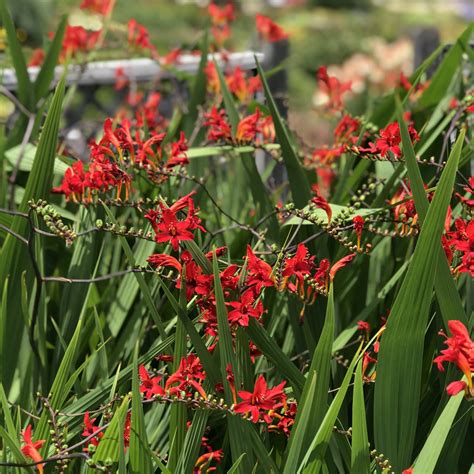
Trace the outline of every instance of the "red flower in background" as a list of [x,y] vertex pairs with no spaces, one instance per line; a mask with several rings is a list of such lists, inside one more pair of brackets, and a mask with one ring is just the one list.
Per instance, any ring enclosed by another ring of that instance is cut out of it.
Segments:
[[330,270],[329,274],[330,279],[332,282],[337,272],[342,268],[348,265],[353,259],[357,254],[353,253],[342,258],[333,265]]
[[189,164],[189,160],[186,153],[188,149],[187,141],[183,131],[181,131],[179,140],[171,144],[171,149],[170,156],[166,164],[167,168]]
[[111,11],[114,5],[114,0],[83,0],[79,8],[83,10],[88,10],[92,12],[97,13],[104,16],[108,15]]
[[239,391],[238,394],[243,401],[234,406],[234,411],[237,413],[249,413],[251,416],[254,423],[259,421],[261,414],[265,421],[271,421],[271,419],[266,412],[276,409],[286,402],[286,396],[283,391],[286,381],[281,382],[278,386],[268,389],[265,379],[262,375],[259,375],[255,383],[253,392],[243,391]]
[[204,114],[205,119],[204,126],[210,127],[209,128],[207,137],[209,141],[213,141],[217,142],[221,141],[230,142],[232,141],[232,130],[230,124],[228,123],[226,114],[224,110],[218,110],[217,107],[213,106],[210,112]]
[[211,31],[218,45],[222,45],[227,38],[229,37],[231,32],[230,25],[235,19],[235,11],[233,3],[227,3],[225,6],[221,7],[212,2],[208,5],[208,13],[210,17],[212,26]]
[[33,50],[33,52],[29,62],[28,63],[28,67],[33,67],[42,65],[43,62],[45,57],[45,53],[43,49],[42,48],[38,48]]
[[139,23],[134,19],[130,19],[128,23],[128,44],[131,49],[135,49],[141,51],[145,50],[149,50],[152,54],[152,55],[156,55],[156,50],[155,46],[151,43],[149,33],[146,27]]
[[269,42],[276,42],[288,38],[288,34],[285,32],[283,28],[274,22],[268,17],[257,13],[255,17],[256,21],[256,26],[257,30],[264,39]]
[[[98,41],[102,32],[101,30],[93,31],[89,31],[81,26],[75,26],[67,25],[64,36],[60,58],[63,62],[68,56],[75,57],[78,52],[87,52],[94,48]],[[52,38],[55,34],[51,33],[48,35]]]
[[332,211],[331,207],[324,197],[323,197],[318,193],[316,196],[311,199],[311,202],[318,208],[320,208],[324,210],[327,216],[327,220],[328,220],[327,224],[329,225],[331,221],[332,215]]
[[340,111],[344,106],[342,97],[346,92],[351,91],[351,82],[341,83],[336,77],[328,75],[326,66],[321,66],[318,70],[316,75],[319,89],[327,96],[327,101],[326,108],[332,111]]
[[[21,451],[23,455],[31,459],[35,462],[39,462],[43,459],[39,451],[45,442],[45,440],[32,441],[32,427],[30,423],[22,433],[23,442],[23,446],[21,447]],[[37,464],[36,466],[38,470],[41,474],[43,473],[43,464]]]
[[255,113],[244,118],[240,121],[237,127],[236,134],[236,141],[240,143],[250,142],[255,141],[258,133],[262,131],[259,123],[261,116],[260,108],[256,108]]
[[441,355],[435,358],[434,361],[440,371],[444,371],[443,362],[449,362],[454,363],[463,373],[467,379],[467,383],[464,381],[457,381],[447,386],[447,394],[454,395],[465,389],[470,397],[474,397],[473,383],[472,379],[474,370],[474,343],[470,337],[468,330],[460,321],[454,320],[448,322],[448,328],[452,335],[450,338],[442,332],[439,333],[444,336],[447,348],[441,351]]

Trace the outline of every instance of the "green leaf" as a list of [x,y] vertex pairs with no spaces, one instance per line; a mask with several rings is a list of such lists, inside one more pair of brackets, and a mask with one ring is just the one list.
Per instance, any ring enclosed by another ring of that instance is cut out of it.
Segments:
[[275,128],[276,136],[280,144],[283,158],[288,175],[292,197],[297,207],[302,208],[308,203],[312,196],[309,183],[301,165],[296,152],[293,147],[289,132],[282,119],[279,113],[271,93],[263,70],[256,57],[255,57],[258,73],[261,79],[263,86],[268,106],[271,112]]
[[14,23],[8,11],[4,0],[0,0],[0,11],[3,21],[3,25],[6,32],[10,54],[15,71],[17,80],[17,85],[18,97],[21,103],[29,110],[33,110],[33,90],[29,76],[23,51],[18,39]]
[[454,420],[464,397],[464,392],[450,398],[444,409],[430,433],[423,447],[416,460],[413,471],[414,474],[421,474],[430,472],[434,472],[437,462]]
[[355,377],[352,411],[352,433],[351,468],[351,472],[356,472],[362,474],[366,474],[370,473],[370,458],[365,405],[363,389],[362,364],[362,359],[357,366]]
[[410,465],[418,415],[424,340],[436,271],[440,250],[440,241],[447,209],[449,204],[465,133],[461,133],[455,145],[442,175],[422,228],[409,269],[393,305],[381,343],[377,367],[377,380],[375,385],[374,418],[376,449],[384,454],[392,463],[395,470],[402,470]]
[[140,383],[138,373],[138,344],[134,352],[133,363],[132,388],[132,401],[131,424],[130,439],[129,458],[131,472],[139,474],[153,472],[148,439],[146,430],[141,396],[139,388]]
[[[441,247],[441,241],[438,242],[438,260],[435,278],[435,289],[446,329],[448,320],[458,319],[467,325],[467,318],[448,263],[445,253]],[[420,171],[416,161],[416,157],[406,124],[403,118],[403,112],[400,104],[397,104],[398,108],[398,116],[404,153],[406,160],[407,170],[417,212],[421,223],[425,221],[428,210],[429,203]]]
[[126,415],[128,410],[129,398],[127,395],[123,400],[121,405],[116,411],[99,444],[93,457],[94,462],[100,462],[102,463],[111,461],[114,462],[118,462],[119,460],[121,448],[121,437],[123,437],[123,433]]
[[35,101],[37,102],[48,94],[52,82],[54,78],[55,66],[57,65],[60,52],[62,48],[63,39],[67,23],[67,17],[63,16],[58,26],[54,37],[50,45],[34,85],[34,93]]
[[469,46],[468,44],[474,28],[474,24],[472,22],[457,40],[446,55],[433,76],[428,87],[423,93],[419,101],[420,107],[429,107],[437,104],[447,92],[455,76],[462,66],[462,57],[464,52]]
[[334,399],[326,413],[309,448],[306,452],[302,462],[298,469],[298,473],[305,469],[304,472],[316,473],[320,471],[324,463],[324,457],[331,437],[333,433],[333,428],[340,410],[349,386],[358,358],[359,350],[358,350],[351,363],[348,369],[341,385]]
[[[285,466],[284,473],[288,474],[296,472],[298,465],[304,454],[308,449],[313,439],[316,432],[322,421],[327,410],[329,382],[330,382],[330,369],[334,331],[334,292],[332,284],[328,296],[328,300],[326,314],[325,323],[308,372],[311,377],[307,379],[305,384],[295,420],[295,425],[290,436],[288,447],[288,454]],[[310,390],[313,376],[315,373],[317,378],[317,383],[314,390]],[[308,429],[303,429],[303,433],[301,436],[298,426],[302,421]]]

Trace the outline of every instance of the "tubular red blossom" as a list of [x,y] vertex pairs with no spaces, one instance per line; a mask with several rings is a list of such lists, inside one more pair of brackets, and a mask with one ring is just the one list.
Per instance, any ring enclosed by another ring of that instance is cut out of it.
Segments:
[[220,25],[224,24],[229,23],[235,20],[235,9],[233,3],[227,3],[225,6],[221,7],[212,2],[208,5],[208,13],[211,18],[212,23],[215,25]]
[[240,301],[236,301],[227,303],[232,309],[228,314],[229,322],[244,327],[248,326],[250,317],[259,320],[263,313],[263,303],[259,300],[256,304],[254,292],[251,290],[247,290],[241,295]]
[[351,91],[351,82],[342,83],[335,77],[328,75],[326,66],[321,66],[318,70],[316,75],[318,82],[319,89],[327,96],[327,103],[326,108],[332,111],[340,111],[344,106],[342,97],[346,92]]
[[130,19],[128,23],[128,43],[130,48],[140,50],[138,51],[149,50],[155,57],[156,53],[156,48],[151,42],[149,37],[149,33],[146,27],[139,23],[134,19]]
[[[63,40],[62,49],[60,55],[60,60],[63,61],[68,57],[74,57],[81,52],[86,52],[94,48],[101,34],[101,30],[95,31],[89,31],[81,26],[75,26],[67,25],[66,28]],[[54,33],[50,33],[50,37],[52,37]]]
[[257,107],[254,114],[248,116],[242,119],[239,123],[237,127],[235,140],[239,143],[244,143],[251,142],[256,140],[257,134],[261,132],[261,127],[259,123],[261,117],[261,113],[258,107]]
[[[178,370],[169,376],[165,384],[165,391],[169,393],[176,394],[182,391],[189,391],[190,386],[197,391],[203,398],[207,398],[207,395],[201,385],[206,376],[199,359],[196,355],[192,354],[182,358],[179,365]],[[179,384],[175,387],[172,386],[177,383]]]
[[[84,424],[84,429],[82,433],[82,436],[87,438],[99,430],[99,426],[95,424],[96,419],[90,419],[90,415],[88,411],[84,414],[83,426]],[[91,444],[95,446],[98,446],[100,440],[104,435],[104,431],[100,431],[93,437],[88,440],[88,444]],[[87,447],[82,450],[84,451],[88,451]]]
[[[467,385],[469,392],[473,392],[473,385],[472,378],[474,370],[474,343],[470,337],[467,328],[459,321],[451,319],[448,323],[448,327],[452,335],[450,338],[442,333],[445,337],[445,343],[448,347],[440,352],[442,354],[435,358],[434,361],[440,371],[444,371],[443,362],[449,362],[454,363],[464,374],[467,379]],[[460,384],[451,386],[452,391],[459,387]]]
[[256,293],[259,293],[263,287],[267,287],[274,286],[275,280],[272,267],[270,265],[259,258],[254,254],[249,244],[247,247],[247,277],[246,282],[248,286],[255,286]]
[[451,383],[446,387],[446,391],[448,395],[453,396],[454,396],[461,392],[461,391],[465,391],[467,389],[467,385],[466,382],[462,381],[456,381]]
[[142,364],[139,367],[140,388],[140,392],[143,393],[146,399],[149,399],[156,395],[165,395],[165,392],[163,388],[160,384],[162,377],[160,376],[151,377],[146,369]]
[[183,131],[181,131],[179,140],[171,144],[171,149],[170,156],[166,164],[166,168],[172,168],[176,166],[184,165],[189,164],[189,160],[186,153],[188,149],[187,141]]
[[154,267],[169,266],[175,268],[180,274],[182,270],[182,266],[177,259],[167,254],[153,254],[147,258],[147,262]]
[[300,243],[297,248],[296,254],[292,257],[285,260],[284,271],[283,269],[282,275],[284,278],[283,287],[285,287],[288,279],[294,275],[297,280],[296,290],[303,299],[304,293],[304,287],[305,277],[309,276],[310,273],[314,267],[315,256],[310,256],[308,250],[305,245]]
[[329,276],[331,281],[333,281],[336,274],[339,270],[349,264],[357,254],[353,253],[344,257],[335,263],[331,268],[329,272]]
[[273,21],[268,17],[257,13],[255,17],[257,30],[265,41],[272,42],[276,42],[288,38],[289,35],[285,32],[283,28]]
[[332,211],[331,207],[324,197],[318,194],[318,195],[312,198],[311,201],[317,208],[319,208],[323,209],[326,213],[328,221],[327,224],[329,225],[331,221],[332,217]]
[[352,219],[352,220],[354,227],[355,232],[357,236],[357,250],[360,251],[360,245],[363,228],[364,228],[365,220],[362,216],[358,215]]
[[204,114],[205,119],[204,126],[209,127],[207,139],[210,141],[220,142],[218,141],[231,142],[232,140],[232,130],[230,125],[227,120],[226,114],[224,110],[218,110],[214,105],[210,112]]
[[[22,433],[23,442],[23,446],[21,447],[21,451],[26,457],[30,458],[35,462],[42,461],[42,457],[39,451],[43,445],[47,441],[43,440],[32,441],[32,427],[30,423]],[[43,473],[44,464],[37,464],[36,467],[41,474]]]
[[360,320],[360,321],[357,322],[358,330],[363,331],[369,333],[370,331],[370,325],[368,322]]
[[258,422],[262,413],[265,419],[265,413],[271,410],[275,410],[286,401],[286,396],[283,391],[286,381],[284,381],[275,387],[269,389],[263,376],[259,375],[255,384],[253,392],[243,391],[239,391],[238,394],[243,401],[234,406],[234,411],[237,413],[249,413],[251,416],[254,423]]

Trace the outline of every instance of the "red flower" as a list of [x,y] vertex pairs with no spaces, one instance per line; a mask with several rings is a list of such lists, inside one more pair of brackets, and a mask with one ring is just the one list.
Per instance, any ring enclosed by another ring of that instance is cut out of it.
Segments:
[[275,279],[273,274],[273,270],[271,266],[256,256],[253,252],[250,246],[247,246],[247,278],[246,282],[249,287],[255,285],[255,289],[256,293],[260,293],[261,289],[264,287],[274,286]]
[[45,57],[45,53],[43,49],[41,48],[35,48],[33,52],[29,62],[28,67],[40,66],[43,62]]
[[358,254],[354,253],[344,257],[335,263],[331,268],[329,272],[329,277],[332,282],[335,276],[335,275],[340,269],[344,267],[353,260],[353,258]]
[[279,25],[274,22],[268,17],[260,14],[256,14],[256,26],[257,30],[264,39],[269,42],[274,42],[282,40],[288,38],[288,34]]
[[357,322],[358,330],[363,331],[369,333],[370,331],[370,324],[367,322],[361,320]]
[[263,315],[263,306],[260,300],[255,305],[255,296],[253,290],[250,289],[244,292],[241,296],[240,301],[230,302],[227,304],[234,309],[228,313],[228,319],[232,324],[236,324],[243,327],[247,327],[249,322],[249,318],[252,317],[258,320]]
[[[21,451],[26,457],[30,458],[35,462],[39,462],[43,459],[39,451],[43,445],[47,441],[43,440],[32,441],[32,427],[30,423],[22,433],[23,442],[23,446],[21,447]],[[42,474],[44,465],[42,464],[37,464],[36,466],[39,472]]]
[[222,25],[231,22],[235,20],[235,11],[233,3],[227,3],[225,6],[221,7],[212,2],[208,5],[208,13],[211,18],[212,23],[215,25]]
[[[91,420],[88,410],[84,416],[83,425],[84,423],[84,429],[82,433],[82,436],[87,438],[95,433],[97,433],[93,437],[89,439],[87,443],[96,446],[98,446],[100,440],[104,435],[104,431],[97,432],[100,426],[95,425],[96,418]],[[84,448],[83,451],[88,451],[88,448]]]
[[179,140],[171,144],[171,151],[170,156],[166,164],[166,168],[171,168],[180,165],[184,165],[189,164],[189,160],[187,156],[186,151],[188,150],[187,141],[183,131],[181,131]]
[[230,125],[227,120],[226,114],[224,110],[219,110],[213,105],[211,112],[204,114],[205,119],[204,126],[210,127],[208,131],[208,137],[207,137],[209,141],[219,141],[232,142],[232,130]]
[[360,245],[362,233],[364,226],[365,221],[363,217],[359,215],[356,215],[352,220],[354,227],[355,232],[357,236],[357,250],[360,251]]
[[143,393],[146,399],[149,399],[156,395],[162,396],[166,394],[163,388],[160,384],[162,377],[160,376],[151,377],[146,369],[142,364],[139,367],[140,388],[140,392]]
[[87,10],[105,16],[109,14],[114,3],[113,0],[83,0],[80,6],[80,9]]
[[[472,378],[474,370],[474,343],[470,338],[468,330],[460,321],[454,320],[448,321],[448,327],[452,335],[450,338],[443,333],[439,333],[445,337],[445,343],[448,347],[441,351],[441,355],[435,358],[434,361],[440,371],[444,371],[443,362],[453,362],[463,372],[467,379],[467,385],[464,386],[469,388],[469,393],[474,397]],[[451,393],[458,393],[461,384],[452,384],[448,387]]]
[[153,254],[147,258],[147,262],[154,267],[169,266],[173,267],[181,274],[182,267],[181,263],[175,258],[167,254]]
[[357,142],[358,138],[357,133],[359,129],[361,124],[360,120],[352,117],[348,114],[344,114],[336,126],[334,130],[334,135],[335,143],[340,144],[344,144],[348,143],[353,144]]
[[[87,52],[94,48],[101,34],[101,30],[89,32],[81,26],[73,26],[67,25],[65,32],[60,56],[61,60],[65,60],[69,56],[75,57],[78,52]],[[53,35],[51,32],[50,34],[51,38]]]
[[296,290],[302,298],[304,295],[304,287],[305,277],[309,276],[310,273],[314,266],[314,256],[309,256],[308,250],[305,245],[300,243],[297,248],[296,254],[292,257],[285,260],[285,264],[282,276],[284,277],[285,281],[294,275],[297,280]]
[[461,202],[470,208],[474,208],[474,176],[470,176],[469,182],[468,186],[464,187],[463,190],[471,194],[471,198],[467,198],[463,196],[456,192],[456,196],[461,200]]
[[452,396],[456,395],[462,391],[466,390],[467,386],[466,382],[462,381],[456,381],[451,383],[446,387],[446,391],[448,395]]
[[323,197],[319,194],[318,194],[310,200],[317,208],[319,208],[323,209],[326,213],[328,222],[326,223],[329,225],[331,221],[332,215],[332,210],[329,204],[324,197]]
[[261,116],[260,110],[256,107],[255,113],[244,118],[240,121],[237,127],[236,134],[236,141],[240,143],[243,142],[248,142],[255,141],[257,133],[261,132],[261,128],[259,123]]
[[[400,130],[398,122],[394,122],[389,124],[386,128],[379,131],[380,138],[377,139],[375,145],[379,154],[383,157],[385,157],[389,151],[392,152],[395,157],[399,158],[401,155],[401,151],[399,145],[401,141]],[[412,142],[419,140],[418,132],[409,124],[408,129],[410,136]]]
[[[234,406],[234,411],[237,413],[250,413],[252,417],[252,421],[255,423],[259,420],[261,411],[266,412],[277,408],[286,401],[286,396],[283,391],[286,381],[282,382],[274,388],[268,389],[267,384],[263,376],[259,375],[255,384],[253,392],[243,391],[239,391],[238,394],[243,401]],[[264,413],[262,418],[267,419],[270,418]]]
[[325,66],[321,66],[317,72],[318,85],[320,89],[327,97],[328,101],[326,107],[332,111],[337,111],[343,109],[343,100],[342,98],[343,94],[351,90],[351,82],[342,83],[335,77],[327,75],[327,69]]
[[130,19],[128,23],[128,43],[130,48],[139,50],[150,50],[153,55],[157,54],[156,53],[156,49],[154,45],[152,45],[147,28],[140,24],[134,19]]
[[[205,378],[205,373],[202,368],[199,358],[193,354],[182,358],[177,371],[168,377],[165,386],[165,390],[170,393],[179,395],[181,391],[189,390],[190,387],[197,391],[203,398],[207,398],[207,395],[201,385]],[[175,388],[171,386],[176,383],[179,383]]]

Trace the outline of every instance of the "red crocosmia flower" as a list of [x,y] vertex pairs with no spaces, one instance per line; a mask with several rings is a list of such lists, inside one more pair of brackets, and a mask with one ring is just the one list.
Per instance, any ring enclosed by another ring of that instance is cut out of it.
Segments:
[[171,168],[180,165],[184,165],[189,164],[189,160],[186,153],[188,149],[187,141],[183,131],[181,131],[179,140],[171,144],[171,153],[166,165],[167,168]]
[[39,66],[43,63],[45,57],[45,53],[43,49],[42,48],[38,48],[33,51],[33,52],[29,62],[28,63],[28,67],[32,67]]
[[252,317],[258,320],[263,315],[263,306],[260,300],[255,304],[255,296],[253,290],[251,289],[244,292],[241,296],[240,301],[229,302],[228,304],[232,309],[228,314],[228,319],[232,324],[236,324],[243,327],[247,327],[249,323],[249,318]]
[[114,4],[114,0],[83,0],[79,8],[83,10],[88,10],[92,12],[100,15],[105,16],[109,14]]
[[363,380],[367,382],[371,382],[375,380],[376,376],[376,372],[374,369],[370,375],[366,375],[370,364],[374,364],[378,361],[375,358],[371,357],[369,352],[365,351],[363,355],[362,368],[362,374]]
[[361,123],[359,119],[351,117],[349,114],[344,114],[336,126],[334,130],[334,137],[335,143],[340,144],[353,144],[357,142],[358,138],[357,133],[360,127]]
[[221,463],[224,455],[223,450],[219,449],[220,450],[211,450],[206,453],[202,455],[197,459],[193,470],[193,474],[202,474],[217,470],[215,467],[209,467],[210,463],[214,461],[219,464]]
[[[399,158],[401,155],[401,151],[399,145],[401,141],[400,130],[398,122],[394,122],[389,124],[386,128],[379,131],[380,138],[377,139],[375,145],[379,154],[383,157],[385,157],[389,151],[392,152],[395,157]],[[419,140],[419,136],[413,126],[409,125],[408,128],[409,134],[412,142],[415,142]]]
[[53,193],[65,194],[67,200],[71,199],[73,202],[77,202],[81,200],[85,189],[88,183],[86,175],[82,161],[76,161],[73,165],[66,170],[61,185],[52,189]]
[[238,394],[243,401],[234,406],[234,411],[237,413],[248,413],[251,415],[253,423],[257,423],[260,418],[261,411],[263,411],[263,419],[270,418],[265,412],[276,409],[286,401],[286,396],[283,391],[286,381],[281,382],[280,384],[273,388],[269,389],[263,376],[260,374],[255,383],[254,390],[253,392],[243,391],[239,391]]
[[342,97],[346,92],[351,91],[351,82],[342,83],[335,77],[328,75],[326,66],[321,66],[318,70],[316,75],[318,82],[319,89],[327,96],[327,108],[332,111],[337,111],[342,109],[344,105]]
[[311,201],[317,208],[320,208],[324,210],[327,216],[327,220],[328,220],[327,224],[329,225],[331,221],[332,215],[332,211],[331,207],[325,198],[318,194],[318,195],[312,198]]
[[446,387],[446,391],[448,395],[453,396],[454,396],[461,392],[461,391],[465,391],[467,389],[467,385],[466,382],[462,381],[456,381],[451,383]]
[[179,64],[179,59],[183,51],[182,48],[173,48],[173,49],[160,59],[160,63],[166,66],[172,65],[175,64]]
[[463,254],[462,259],[462,263],[456,268],[456,272],[470,273],[470,275],[474,277],[474,220],[472,220],[467,224],[462,218],[458,218],[455,222],[456,231],[448,233],[448,244]]
[[413,472],[413,468],[407,468],[409,469],[405,469],[402,473],[403,474],[412,474]]
[[118,67],[115,71],[115,83],[114,87],[116,91],[121,90],[128,86],[130,83],[128,76],[125,73],[123,68],[122,67]]
[[[90,32],[81,26],[75,26],[67,25],[64,36],[60,58],[63,62],[68,56],[75,57],[80,52],[87,52],[94,48],[101,34],[101,30],[95,31],[90,31]],[[50,33],[50,37],[53,37],[53,33]]]
[[[22,433],[23,442],[23,446],[21,447],[21,451],[23,455],[31,459],[35,462],[39,462],[43,459],[39,451],[45,442],[45,440],[32,441],[32,427],[30,423]],[[43,464],[37,464],[36,466],[38,470],[41,474],[43,473]]]
[[[313,151],[312,158],[312,162],[307,164],[311,165],[313,161],[314,163],[319,164],[329,165],[342,155],[346,150],[346,146],[342,145],[331,148],[326,147],[317,149]],[[318,171],[321,168],[317,168]]]
[[[95,435],[87,441],[87,444],[90,445],[98,446],[100,440],[104,435],[104,431],[98,431],[100,427],[95,424],[96,419],[91,419],[88,410],[84,416],[83,422],[84,428],[83,433],[82,431],[82,436],[87,438],[93,435]],[[84,448],[83,451],[88,451],[88,448]]]
[[369,333],[370,331],[370,324],[367,322],[361,320],[357,322],[358,330],[363,331]]
[[211,18],[212,23],[215,25],[221,25],[225,24],[230,23],[235,20],[235,9],[233,3],[227,3],[225,6],[221,7],[212,2],[208,5],[208,13]]
[[284,30],[283,28],[274,22],[268,17],[257,13],[255,17],[257,30],[265,41],[272,42],[276,42],[288,38],[288,34]]
[[127,448],[129,447],[130,443],[131,421],[131,412],[128,412],[125,421],[123,435],[124,443],[124,447]]
[[357,254],[353,253],[344,257],[335,263],[331,268],[329,272],[329,276],[331,281],[333,281],[336,274],[339,270],[349,264]]
[[128,23],[128,44],[130,48],[140,50],[138,51],[148,50],[154,55],[156,55],[156,50],[155,46],[151,43],[149,35],[147,28],[140,24],[134,19],[130,19]]
[[355,232],[357,236],[357,250],[360,251],[360,245],[363,228],[364,228],[365,220],[362,216],[358,215],[352,219],[352,220],[354,227]]
[[224,110],[218,110],[214,105],[210,112],[204,114],[205,119],[204,126],[210,127],[209,128],[207,137],[209,141],[213,141],[217,142],[219,141],[232,142],[232,130],[230,124],[228,123],[226,115]]
[[162,377],[160,376],[151,377],[146,369],[143,365],[140,365],[139,368],[140,388],[140,392],[143,393],[146,399],[150,399],[156,395],[161,396],[165,395],[165,392],[163,388],[160,384]]
[[242,119],[237,126],[236,135],[236,141],[239,143],[243,143],[255,141],[257,134],[261,132],[261,128],[259,122],[261,117],[261,113],[258,107],[257,107],[254,114],[248,116]]
[[267,287],[274,286],[275,280],[272,267],[270,265],[259,258],[254,254],[249,244],[247,247],[247,277],[246,282],[248,286],[255,286],[255,291],[258,295],[263,287]]
[[179,247],[179,242],[193,240],[194,236],[190,229],[190,223],[187,219],[183,221],[177,219],[175,213],[169,209],[163,209],[160,222],[154,225],[155,231],[156,232],[155,239],[156,243],[170,242],[174,250],[177,251]]
[[167,254],[153,254],[147,258],[147,262],[154,267],[169,266],[175,268],[180,274],[182,270],[182,264],[175,258]]
[[[190,386],[204,398],[208,397],[201,385],[206,376],[199,359],[196,355],[192,354],[182,358],[179,365],[178,370],[169,376],[165,384],[165,391],[172,394],[176,394],[187,389],[189,392]],[[175,387],[172,386],[177,383],[179,384]]]
[[[435,358],[434,361],[440,371],[444,371],[443,362],[449,362],[454,363],[464,374],[467,379],[466,390],[471,397],[474,397],[473,381],[472,380],[474,369],[474,343],[470,337],[467,329],[464,324],[457,320],[449,320],[448,327],[452,335],[450,338],[442,332],[439,333],[445,337],[445,344],[449,347],[441,351],[441,355]],[[459,383],[450,387],[450,391],[453,392],[460,387]]]
[[209,61],[206,66],[205,70],[207,81],[206,80],[208,92],[215,94],[220,94],[220,82],[216,67],[214,63]]
[[272,116],[269,115],[261,119],[260,123],[260,127],[262,135],[263,141],[265,143],[272,143],[275,141],[276,133],[274,124]]
[[285,260],[285,265],[282,274],[284,281],[283,288],[286,284],[286,281],[294,275],[297,280],[296,290],[303,299],[304,295],[304,287],[305,277],[309,276],[310,273],[314,266],[314,256],[310,256],[308,250],[305,245],[300,243],[297,248],[296,254],[292,257]]

